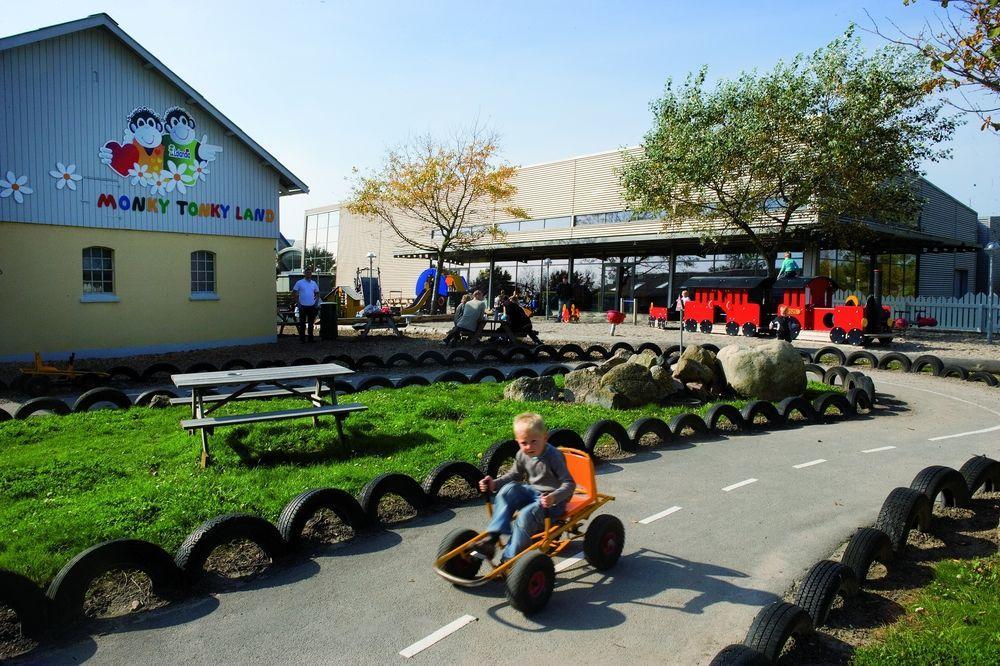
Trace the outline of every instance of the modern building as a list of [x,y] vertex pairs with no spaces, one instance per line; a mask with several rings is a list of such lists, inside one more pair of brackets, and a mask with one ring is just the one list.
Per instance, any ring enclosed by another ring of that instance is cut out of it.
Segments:
[[[985,248],[991,241],[1000,242],[1000,216],[992,216],[979,218],[978,237],[978,242],[981,247]],[[989,293],[989,252],[982,251],[977,254],[977,292],[984,293]],[[993,293],[1000,293],[1000,249],[992,252],[994,262]]]
[[[497,220],[506,237],[500,243],[487,239],[470,248],[448,254],[454,265],[471,282],[488,285],[489,267],[494,266],[494,293],[509,281],[543,294],[552,281],[572,270],[578,302],[584,310],[606,310],[636,301],[640,312],[646,310],[651,302],[662,305],[672,302],[677,288],[689,275],[724,272],[739,275],[763,268],[743,237],[724,238],[706,247],[691,224],[680,223],[665,230],[663,221],[629,212],[618,180],[623,150],[612,151],[519,168],[514,180],[517,190],[513,203],[529,212],[531,220]],[[883,270],[885,292],[892,295],[959,296],[976,286],[977,213],[924,179],[920,180],[920,194],[926,199],[917,230],[871,223],[879,242],[878,261]],[[308,249],[314,223],[310,215],[320,213],[336,219],[338,280],[341,284],[368,266],[367,252],[376,252],[375,266],[381,270],[384,294],[399,293],[408,298],[415,296],[417,277],[429,264],[430,256],[405,245],[388,226],[350,213],[343,204],[309,210],[305,231]],[[869,288],[869,257],[854,252],[816,246],[810,235],[816,217],[804,214],[793,221],[793,231],[788,247],[807,275],[830,274],[841,288],[866,292]]]
[[100,15],[0,39],[3,103],[0,107],[0,361],[28,359],[38,350],[47,358],[111,356],[274,341],[274,312],[275,245],[279,232],[278,197],[309,191],[306,185],[202,96],[122,30],[108,15]]

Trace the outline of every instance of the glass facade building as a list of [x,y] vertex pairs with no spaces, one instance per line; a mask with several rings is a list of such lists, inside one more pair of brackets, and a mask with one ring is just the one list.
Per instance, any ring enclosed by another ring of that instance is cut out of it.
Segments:
[[332,272],[335,266],[338,249],[338,237],[340,225],[340,210],[306,214],[303,236],[303,250],[300,268],[311,267],[318,272]]

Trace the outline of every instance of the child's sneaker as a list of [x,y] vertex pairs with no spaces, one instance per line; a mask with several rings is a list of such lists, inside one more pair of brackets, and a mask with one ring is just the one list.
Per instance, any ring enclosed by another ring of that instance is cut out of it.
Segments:
[[479,559],[483,561],[492,563],[496,553],[496,545],[498,537],[495,535],[487,535],[474,545],[472,550],[469,552],[469,556]]

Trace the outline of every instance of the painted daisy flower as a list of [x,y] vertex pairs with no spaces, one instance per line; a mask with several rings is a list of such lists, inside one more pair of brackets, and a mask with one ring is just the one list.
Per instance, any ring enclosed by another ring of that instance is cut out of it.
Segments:
[[170,172],[162,171],[157,174],[150,175],[147,181],[153,195],[165,195],[167,192],[167,185]]
[[27,186],[28,175],[17,177],[13,171],[8,171],[5,178],[0,180],[0,198],[6,198],[12,196],[17,203],[23,203],[24,199],[24,195],[29,195],[33,193],[33,189]]
[[128,169],[128,175],[131,179],[132,185],[146,186],[152,175],[148,171],[148,164],[142,164],[134,163],[132,168]]
[[50,175],[56,180],[55,184],[57,189],[63,189],[68,186],[70,190],[76,190],[76,182],[82,179],[82,175],[74,174],[76,167],[73,163],[67,166],[58,161],[56,170],[50,170]]
[[206,180],[205,176],[211,172],[208,168],[208,163],[205,161],[200,161],[193,169],[192,175],[195,181],[199,180],[204,181]]
[[168,169],[160,174],[166,178],[166,188],[167,192],[172,192],[175,188],[182,194],[186,194],[186,186],[194,184],[194,175],[186,173],[188,167],[187,163],[175,164],[172,160],[167,163]]

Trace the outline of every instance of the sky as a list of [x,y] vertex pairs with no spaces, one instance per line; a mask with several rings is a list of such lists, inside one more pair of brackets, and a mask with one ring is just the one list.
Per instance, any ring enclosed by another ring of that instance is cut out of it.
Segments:
[[[659,96],[668,77],[678,79],[706,64],[710,78],[730,78],[748,69],[768,70],[779,60],[814,51],[842,33],[851,22],[871,28],[866,11],[885,29],[891,21],[912,32],[941,9],[929,0],[906,8],[901,0],[747,0],[571,1],[380,0],[190,1],[156,3],[35,0],[22,11],[5,11],[0,36],[14,34],[103,12],[238,125],[309,186],[311,193],[281,198],[280,228],[288,238],[301,238],[305,209],[347,200],[355,166],[363,172],[378,167],[388,148],[425,132],[442,136],[479,122],[500,133],[503,158],[515,165],[529,165],[637,145],[652,124],[649,103]],[[928,179],[983,215],[1000,215],[1000,137],[981,133],[974,117],[950,141],[951,159],[924,165]],[[861,31],[862,39],[870,49],[885,43],[879,36]]]

